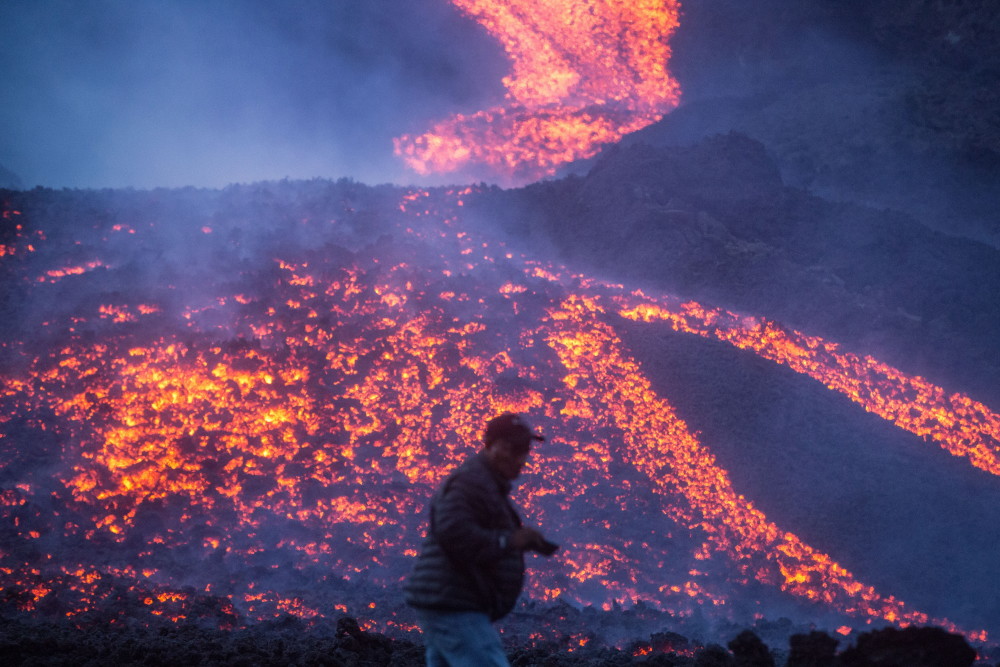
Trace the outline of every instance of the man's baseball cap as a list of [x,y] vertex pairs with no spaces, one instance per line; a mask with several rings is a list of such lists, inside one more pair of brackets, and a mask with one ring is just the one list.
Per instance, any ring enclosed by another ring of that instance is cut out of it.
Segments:
[[534,432],[522,415],[508,412],[493,418],[487,423],[484,435],[484,444],[488,446],[498,439],[504,439],[514,446],[528,448],[532,441],[545,441],[544,437]]

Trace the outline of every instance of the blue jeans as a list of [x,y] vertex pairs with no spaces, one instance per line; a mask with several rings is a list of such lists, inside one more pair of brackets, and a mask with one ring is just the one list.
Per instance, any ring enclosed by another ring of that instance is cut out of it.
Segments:
[[426,667],[509,667],[509,663],[504,652],[499,635],[490,622],[487,614],[478,612],[454,611],[443,611],[424,609],[416,609],[418,621],[423,633],[423,639],[426,649]]

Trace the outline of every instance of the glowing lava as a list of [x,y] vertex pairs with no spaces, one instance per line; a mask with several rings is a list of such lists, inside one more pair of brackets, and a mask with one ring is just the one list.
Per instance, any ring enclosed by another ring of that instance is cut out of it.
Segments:
[[819,380],[829,389],[842,393],[871,412],[918,436],[937,442],[953,455],[968,459],[973,466],[1000,476],[1000,416],[985,405],[962,394],[951,394],[918,376],[910,376],[869,356],[864,357],[840,351],[838,344],[783,328],[779,324],[755,317],[749,317],[706,307],[693,302],[681,303],[675,299],[651,299],[639,291],[630,298],[619,298],[621,316],[638,321],[667,321],[676,330],[721,340]]
[[[57,289],[95,287],[106,297],[50,321],[65,343],[24,359],[19,370],[4,373],[0,399],[0,469],[16,482],[0,490],[0,521],[6,538],[0,553],[0,578],[7,598],[21,611],[78,616],[106,606],[116,594],[111,582],[126,582],[135,608],[169,618],[209,617],[223,627],[248,618],[343,613],[329,603],[351,584],[393,591],[414,557],[427,500],[438,481],[476,444],[484,417],[505,410],[527,411],[551,441],[537,450],[520,497],[529,514],[564,546],[551,569],[539,570],[529,587],[531,598],[604,606],[643,602],[685,617],[710,611],[725,618],[736,597],[769,593],[859,620],[952,625],[866,584],[831,557],[778,526],[733,489],[728,474],[652,385],[611,326],[617,318],[670,322],[677,331],[717,338],[807,374],[908,431],[927,437],[981,468],[997,473],[997,416],[985,406],[828,343],[762,320],[606,285],[516,257],[502,245],[474,238],[459,217],[466,191],[411,191],[393,203],[395,241],[361,244],[354,250],[315,249],[318,238],[340,243],[357,231],[325,220],[307,221],[309,245],[245,268],[239,279],[198,285],[198,295],[215,306],[180,305],[168,287],[139,304],[101,287],[111,260],[88,271],[64,271],[55,284],[44,236],[19,226],[7,244],[16,260],[29,242],[42,263],[19,279],[39,296]],[[114,241],[141,248],[155,228],[137,226]],[[217,220],[211,238],[223,238],[233,231]],[[970,638],[986,641],[984,631],[965,631]],[[206,237],[198,222],[191,238]]]
[[605,313],[594,298],[571,297],[550,313],[555,325],[547,339],[568,371],[562,382],[573,389],[586,382],[577,392],[583,405],[568,412],[572,416],[577,410],[621,431],[624,442],[624,454],[632,465],[646,473],[654,486],[670,498],[683,497],[683,503],[672,502],[663,510],[675,521],[705,532],[707,549],[728,554],[742,572],[794,594],[837,607],[850,614],[880,618],[895,622],[924,624],[930,620],[926,614],[907,610],[900,600],[884,597],[859,581],[826,554],[814,550],[794,534],[782,531],[744,498],[735,493],[725,471],[717,465],[711,453],[698,442],[664,399],[656,395],[636,363],[623,354],[621,341],[601,319]]
[[419,174],[454,171],[469,165],[485,165],[494,173],[507,178],[532,178],[552,173],[558,165],[594,155],[601,146],[654,123],[678,104],[679,86],[666,69],[671,52],[667,41],[678,25],[678,3],[673,0],[452,0],[454,5],[474,19],[501,43],[512,62],[511,73],[502,80],[507,92],[503,105],[469,115],[458,115],[436,124],[421,136],[404,135],[395,140],[395,151]]

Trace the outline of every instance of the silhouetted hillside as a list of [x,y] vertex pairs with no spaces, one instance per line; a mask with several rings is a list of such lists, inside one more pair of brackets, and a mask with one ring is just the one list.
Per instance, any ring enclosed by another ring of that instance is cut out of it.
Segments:
[[685,145],[716,133],[741,132],[763,143],[777,163],[788,185],[805,187],[825,197],[902,210],[935,229],[1000,245],[1000,191],[995,187],[1000,166],[1000,8],[995,3],[912,0],[908,2],[810,0],[806,2],[707,0],[685,4],[681,27],[672,41],[674,52],[671,65],[684,90],[681,106],[658,124],[629,137],[624,141],[662,145]]

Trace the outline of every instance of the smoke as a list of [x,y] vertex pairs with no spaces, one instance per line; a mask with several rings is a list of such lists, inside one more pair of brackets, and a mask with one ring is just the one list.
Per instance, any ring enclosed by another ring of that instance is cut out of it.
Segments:
[[103,0],[86,3],[13,1],[0,6],[0,71],[5,82],[5,103],[0,111],[0,164],[20,175],[25,186],[90,187],[214,186],[267,179],[350,176],[371,183],[406,180],[405,168],[392,156],[392,137],[422,126],[442,113],[471,109],[494,101],[506,64],[501,51],[474,23],[440,0],[300,0],[278,3],[262,0],[216,3]]

